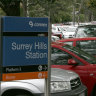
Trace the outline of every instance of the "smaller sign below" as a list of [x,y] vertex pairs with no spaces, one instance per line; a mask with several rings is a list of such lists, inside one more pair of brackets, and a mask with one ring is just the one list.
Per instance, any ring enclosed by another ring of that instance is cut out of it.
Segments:
[[2,81],[9,81],[14,80],[18,80],[31,79],[36,79],[47,78],[48,76],[48,72],[47,71],[44,71],[40,72],[29,72],[21,73],[17,73],[3,74],[2,77]]

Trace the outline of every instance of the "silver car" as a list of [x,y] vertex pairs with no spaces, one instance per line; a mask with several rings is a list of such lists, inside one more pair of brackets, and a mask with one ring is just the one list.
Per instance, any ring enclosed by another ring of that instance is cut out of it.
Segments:
[[[51,96],[87,96],[87,90],[85,86],[83,85],[82,84],[78,75],[75,73],[71,71],[70,71],[56,68],[52,68],[51,73],[51,80],[50,84],[52,85],[50,85],[51,89]],[[20,80],[5,82],[1,82],[1,96],[44,96],[44,87],[45,79],[33,79],[29,80]]]

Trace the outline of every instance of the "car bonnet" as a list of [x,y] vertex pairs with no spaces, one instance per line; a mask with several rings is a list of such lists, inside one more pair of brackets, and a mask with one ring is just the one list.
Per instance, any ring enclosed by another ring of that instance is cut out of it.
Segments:
[[56,68],[52,68],[51,71],[51,81],[69,81],[78,77],[78,76],[75,72],[67,70]]

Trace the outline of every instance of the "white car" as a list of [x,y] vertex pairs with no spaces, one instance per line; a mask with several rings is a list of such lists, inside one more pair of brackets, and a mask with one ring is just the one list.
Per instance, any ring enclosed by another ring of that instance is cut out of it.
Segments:
[[58,36],[61,40],[62,36],[62,32],[66,29],[64,29],[62,24],[52,24],[52,29],[51,29],[53,37],[54,36]]
[[57,42],[55,41],[59,40],[61,39],[57,36],[51,36],[51,41],[53,42]]
[[62,33],[63,38],[73,38],[77,27],[73,26],[69,26],[71,27],[65,28],[67,29],[63,32]]
[[[86,96],[87,92],[87,90],[85,86],[83,85],[82,84],[78,75],[75,73],[71,71],[55,68],[52,68],[51,73],[51,80],[50,85],[51,83],[50,87],[51,85],[51,96]],[[44,89],[45,79],[29,79],[31,80],[27,79],[29,80],[19,80],[13,81],[1,82],[1,92],[0,90],[1,95],[0,96],[44,96]]]

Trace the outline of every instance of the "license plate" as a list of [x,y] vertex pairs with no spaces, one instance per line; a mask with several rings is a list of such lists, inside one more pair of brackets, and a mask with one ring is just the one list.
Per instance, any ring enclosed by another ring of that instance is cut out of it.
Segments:
[[85,96],[85,93],[82,93],[78,96]]

